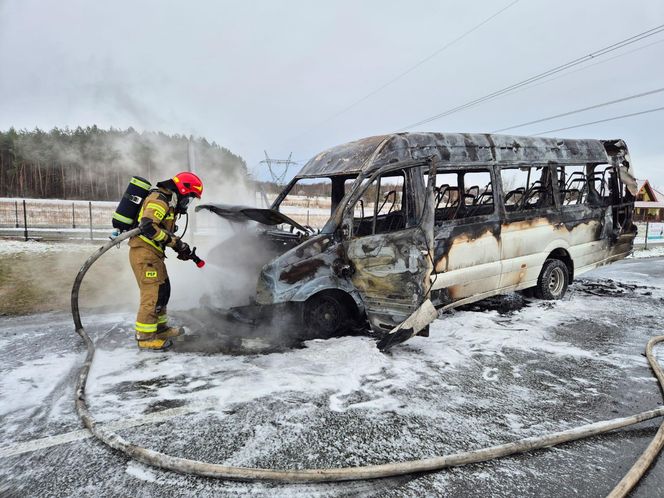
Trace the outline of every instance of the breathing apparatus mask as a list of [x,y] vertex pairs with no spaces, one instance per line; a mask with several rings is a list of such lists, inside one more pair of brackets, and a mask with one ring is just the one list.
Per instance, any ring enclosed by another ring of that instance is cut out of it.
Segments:
[[178,193],[178,199],[176,209],[179,214],[183,214],[187,212],[188,207],[192,201],[194,197],[193,195],[179,195]]

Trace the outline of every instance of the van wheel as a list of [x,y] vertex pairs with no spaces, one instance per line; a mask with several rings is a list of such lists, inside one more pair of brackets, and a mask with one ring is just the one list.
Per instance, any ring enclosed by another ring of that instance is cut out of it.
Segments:
[[348,324],[349,315],[346,304],[335,296],[330,294],[319,294],[312,297],[304,303],[303,318],[303,324],[308,336],[312,338],[326,338],[333,337],[339,334]]
[[566,292],[569,281],[569,271],[565,263],[557,259],[547,259],[544,264],[541,272],[539,276],[537,285],[535,288],[535,294],[537,298],[548,300],[557,300],[562,299]]

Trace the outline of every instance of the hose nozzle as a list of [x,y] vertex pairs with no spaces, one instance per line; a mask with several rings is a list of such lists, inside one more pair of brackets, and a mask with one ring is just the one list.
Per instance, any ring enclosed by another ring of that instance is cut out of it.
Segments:
[[196,265],[198,268],[202,268],[206,265],[205,261],[200,258],[196,255],[196,247],[194,247],[191,251],[190,258]]

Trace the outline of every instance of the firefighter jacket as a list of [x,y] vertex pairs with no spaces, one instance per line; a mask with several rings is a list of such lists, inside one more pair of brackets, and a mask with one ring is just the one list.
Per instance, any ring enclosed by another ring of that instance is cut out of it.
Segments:
[[129,247],[147,247],[161,257],[165,257],[164,252],[165,246],[174,247],[179,238],[170,236],[175,230],[175,225],[176,219],[175,208],[177,204],[177,195],[166,189],[160,188],[150,192],[144,201],[138,216],[139,226],[142,230],[142,234],[132,237],[129,242]]

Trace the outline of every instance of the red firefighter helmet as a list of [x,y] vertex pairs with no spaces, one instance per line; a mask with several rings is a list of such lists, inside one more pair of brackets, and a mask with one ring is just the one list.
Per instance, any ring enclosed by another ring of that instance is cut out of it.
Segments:
[[184,196],[191,194],[200,199],[203,191],[203,184],[198,176],[191,172],[180,172],[172,178],[173,182],[174,182],[179,193]]

